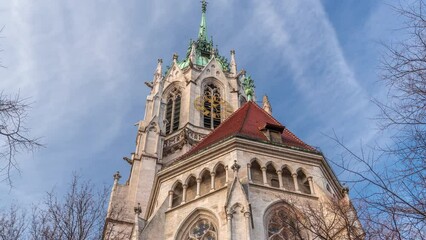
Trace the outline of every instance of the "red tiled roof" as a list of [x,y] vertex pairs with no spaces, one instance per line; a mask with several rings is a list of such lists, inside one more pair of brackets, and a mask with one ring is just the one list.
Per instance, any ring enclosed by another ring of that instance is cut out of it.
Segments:
[[259,107],[256,103],[249,101],[235,112],[226,120],[196,145],[180,158],[189,156],[215,143],[232,136],[238,136],[261,141],[268,141],[268,139],[261,130],[267,125],[272,125],[279,128],[285,128],[281,134],[283,145],[294,147],[304,150],[318,152],[313,148],[305,143],[297,137],[269,114]]

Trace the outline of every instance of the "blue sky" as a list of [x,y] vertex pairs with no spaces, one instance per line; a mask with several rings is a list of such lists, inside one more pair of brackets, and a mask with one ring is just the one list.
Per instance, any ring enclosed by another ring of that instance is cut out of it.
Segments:
[[[152,79],[158,57],[162,58],[166,66],[170,63],[174,52],[184,56],[190,38],[196,38],[200,17],[200,2],[193,0],[91,0],[38,0],[0,0],[0,25],[6,25],[0,37],[1,60],[6,69],[0,69],[0,90],[7,94],[19,93],[33,102],[27,122],[33,136],[40,136],[46,147],[33,153],[17,155],[22,173],[13,172],[13,189],[0,182],[0,205],[14,201],[26,204],[41,201],[46,191],[54,188],[60,192],[64,190],[74,170],[99,185],[111,185],[113,172],[119,170],[126,180],[129,170],[128,165],[121,159],[134,151],[136,131],[134,123],[143,118],[145,100],[148,90],[144,82]],[[366,144],[383,141],[384,137],[372,119],[377,113],[376,107],[369,101],[373,98],[383,99],[387,91],[378,78],[378,65],[383,48],[380,43],[395,40],[400,20],[388,5],[395,1],[347,0],[287,0],[283,1],[211,0],[207,12],[208,34],[212,36],[222,55],[229,56],[230,49],[235,49],[238,68],[247,70],[255,81],[258,101],[264,93],[269,96],[275,117],[307,143],[319,147],[330,158],[338,157],[341,152],[325,135],[331,135],[335,131],[351,148],[359,148],[361,143]]]

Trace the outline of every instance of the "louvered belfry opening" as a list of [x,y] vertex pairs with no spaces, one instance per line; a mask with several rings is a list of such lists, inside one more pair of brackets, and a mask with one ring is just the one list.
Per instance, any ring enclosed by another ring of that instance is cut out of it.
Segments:
[[166,133],[169,134],[179,129],[180,119],[181,99],[181,92],[176,89],[174,89],[170,94],[168,97],[166,107]]

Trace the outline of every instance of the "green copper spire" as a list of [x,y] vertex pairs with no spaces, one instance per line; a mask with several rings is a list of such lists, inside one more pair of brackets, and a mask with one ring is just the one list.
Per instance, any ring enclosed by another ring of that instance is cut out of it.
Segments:
[[254,89],[255,87],[254,82],[250,75],[245,76],[242,82],[242,85],[248,99],[248,101],[253,101],[254,93]]
[[202,0],[202,15],[201,22],[199,30],[198,39],[200,39],[206,41],[207,41],[207,31],[206,18],[206,14],[207,4],[206,0]]

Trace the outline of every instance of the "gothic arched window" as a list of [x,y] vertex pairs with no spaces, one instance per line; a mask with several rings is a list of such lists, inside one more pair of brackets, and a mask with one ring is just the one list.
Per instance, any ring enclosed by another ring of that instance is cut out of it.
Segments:
[[206,219],[200,219],[194,224],[192,226],[189,231],[187,236],[186,236],[185,240],[217,240],[217,232],[216,228],[212,222],[210,220]]
[[203,123],[204,121],[204,127],[213,129],[217,127],[221,122],[221,101],[222,101],[219,88],[217,87],[213,84],[208,84],[204,89],[203,95],[204,99],[204,109],[206,110],[206,114],[204,114]]
[[181,99],[181,93],[175,88],[169,95],[167,99],[166,110],[166,134],[171,133],[175,131],[179,128],[180,117]]
[[174,239],[177,240],[217,240],[219,235],[217,225],[218,227],[218,223],[217,219],[213,213],[204,209],[196,209],[184,220],[181,226],[178,230],[176,235]]
[[268,240],[303,240],[308,239],[306,234],[303,230],[301,226],[300,221],[302,221],[302,217],[295,211],[294,207],[287,206],[287,204],[279,203],[274,206],[269,208],[265,214],[266,234]]

